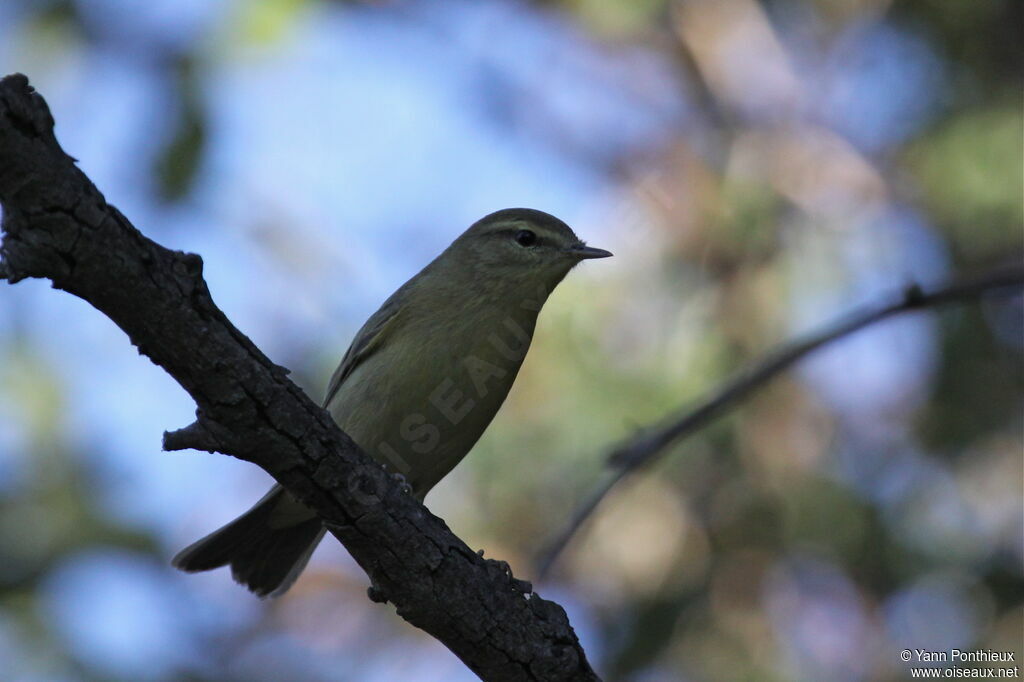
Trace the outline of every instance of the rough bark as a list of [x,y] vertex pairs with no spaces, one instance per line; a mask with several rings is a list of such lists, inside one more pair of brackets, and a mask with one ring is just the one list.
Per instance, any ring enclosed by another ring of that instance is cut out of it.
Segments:
[[597,680],[562,607],[531,592],[530,584],[514,579],[505,563],[481,558],[352,443],[327,414],[286,377],[288,371],[272,363],[214,304],[204,280],[200,256],[169,250],[142,235],[104,197],[61,148],[53,133],[54,122],[42,97],[33,91],[24,75],[16,74],[0,80],[0,204],[3,208],[0,275],[12,283],[28,277],[51,279],[53,286],[84,299],[124,330],[139,352],[167,371],[197,402],[197,419],[193,425],[165,435],[165,449],[193,448],[228,454],[259,465],[326,520],[332,532],[371,578],[374,596],[392,601],[401,617],[440,640],[483,680]]

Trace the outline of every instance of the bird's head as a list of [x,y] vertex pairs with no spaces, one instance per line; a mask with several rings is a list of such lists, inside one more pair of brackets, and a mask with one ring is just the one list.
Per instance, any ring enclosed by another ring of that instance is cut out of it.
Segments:
[[471,268],[477,277],[496,278],[510,283],[546,285],[553,288],[576,264],[586,259],[611,257],[611,252],[587,246],[564,222],[549,214],[533,209],[513,208],[501,210],[486,216],[472,225],[450,247],[450,255],[457,258],[463,267]]

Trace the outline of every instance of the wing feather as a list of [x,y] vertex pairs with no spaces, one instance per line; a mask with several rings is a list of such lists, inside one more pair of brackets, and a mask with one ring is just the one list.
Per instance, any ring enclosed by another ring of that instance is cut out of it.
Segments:
[[394,296],[370,317],[357,334],[330,380],[323,403],[326,408],[336,395],[346,379],[356,367],[380,349],[398,326],[397,321],[400,307],[393,302]]

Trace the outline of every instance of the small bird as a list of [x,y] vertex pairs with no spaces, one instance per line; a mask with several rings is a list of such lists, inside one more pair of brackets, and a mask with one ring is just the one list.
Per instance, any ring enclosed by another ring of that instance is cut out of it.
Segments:
[[[497,211],[476,222],[421,271],[403,285],[363,324],[330,380],[323,405],[358,446],[404,480],[419,501],[472,449],[504,401],[529,348],[539,311],[550,293],[572,268],[583,260],[610,257],[611,252],[586,246],[564,222],[539,210],[516,208]],[[291,496],[282,486],[276,485],[245,514],[176,554],[172,565],[187,572],[206,571],[230,564],[234,579],[259,596],[280,595],[295,582],[326,530],[318,516]]]

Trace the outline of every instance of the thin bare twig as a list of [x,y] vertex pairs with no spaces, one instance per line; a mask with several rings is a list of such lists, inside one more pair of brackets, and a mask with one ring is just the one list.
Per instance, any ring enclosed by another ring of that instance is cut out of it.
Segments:
[[629,475],[666,452],[669,446],[702,428],[760,387],[815,350],[872,324],[902,313],[973,300],[985,294],[1024,286],[1024,268],[1016,267],[994,271],[931,291],[925,291],[918,285],[910,285],[896,301],[856,311],[816,332],[781,347],[760,362],[745,369],[696,404],[683,411],[680,416],[666,418],[661,425],[649,427],[611,450],[607,462],[617,468],[578,508],[571,521],[539,556],[539,576],[544,576],[567,544],[613,488]]

